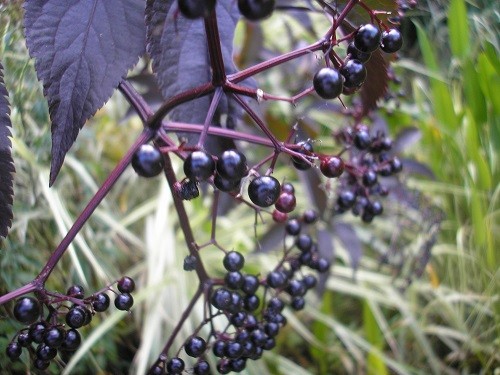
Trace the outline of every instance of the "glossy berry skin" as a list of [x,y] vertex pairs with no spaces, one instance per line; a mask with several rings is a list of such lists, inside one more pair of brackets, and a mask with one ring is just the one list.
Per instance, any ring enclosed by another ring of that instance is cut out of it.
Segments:
[[[300,142],[296,145],[301,146],[296,151],[304,155],[309,155],[313,153],[314,151],[312,144],[309,142]],[[311,166],[311,165],[302,159],[294,156],[292,159],[294,167],[299,170],[306,170],[312,167]]]
[[343,83],[343,78],[339,72],[335,69],[326,67],[319,70],[315,75],[313,79],[313,84],[314,88],[318,95],[324,99],[333,99],[337,97],[342,93]]
[[238,7],[241,14],[246,18],[252,21],[256,21],[264,19],[270,16],[274,10],[275,4],[275,0],[238,0]]
[[391,29],[388,31],[384,31],[381,38],[380,47],[384,52],[389,53],[394,53],[400,50],[403,44],[403,39],[401,33],[396,29]]
[[221,191],[226,192],[233,192],[239,189],[241,180],[228,180],[222,177],[218,174],[216,174],[214,178],[214,183],[215,187]]
[[367,149],[370,145],[371,143],[371,139],[369,133],[365,130],[361,129],[357,131],[356,132],[354,136],[354,144],[359,150],[363,150]]
[[245,176],[247,172],[247,168],[246,159],[245,155],[240,152],[236,150],[225,150],[222,154],[217,161],[216,168],[218,174],[223,178],[227,180],[234,181],[238,181]]
[[238,271],[231,271],[233,272],[228,272],[225,276],[224,281],[226,286],[230,289],[236,290],[241,288],[243,286],[244,282],[244,278],[242,274]]
[[226,270],[230,272],[233,271],[238,271],[242,269],[240,268],[243,268],[245,260],[242,254],[238,252],[234,251],[230,251],[224,256],[223,260],[223,264]]
[[232,302],[232,297],[231,292],[224,288],[218,288],[213,294],[211,300],[212,305],[218,309],[223,310],[225,310],[230,307],[230,306]]
[[104,293],[100,293],[96,295],[95,294],[95,298],[92,304],[93,307],[96,312],[102,312],[106,311],[109,307],[110,303],[110,299],[108,295]]
[[34,368],[35,368],[42,371],[48,368],[50,364],[50,361],[43,360],[38,358],[36,358],[33,363]]
[[278,271],[274,271],[269,273],[266,279],[267,285],[268,285],[272,288],[279,288],[284,286],[286,282],[286,279],[282,273]]
[[364,63],[368,62],[371,56],[371,53],[369,53],[363,52],[357,49],[354,45],[354,43],[350,43],[347,48],[347,52],[350,56],[350,59],[355,59],[363,63]]
[[208,16],[214,8],[216,4],[216,0],[178,0],[178,4],[180,12],[187,18],[192,19]]
[[73,285],[67,290],[66,295],[68,296],[79,299],[83,299],[85,295],[84,292],[84,288],[80,285]]
[[5,352],[8,358],[13,361],[17,359],[21,356],[22,352],[22,346],[20,345],[16,342],[10,342],[7,346]]
[[275,178],[271,176],[259,176],[250,183],[248,187],[248,194],[251,201],[256,205],[260,207],[268,207],[274,204],[277,200],[279,196],[280,192],[280,185],[279,181]]
[[23,331],[19,333],[17,337],[17,342],[19,345],[23,347],[27,347],[31,344],[32,340],[30,336],[28,331]]
[[184,362],[181,358],[175,357],[169,360],[166,365],[167,373],[170,374],[181,374],[183,371],[185,367],[185,363]]
[[292,219],[288,221],[285,227],[286,232],[290,235],[295,236],[299,234],[301,230],[301,226],[300,222],[296,219]]
[[45,331],[43,337],[44,343],[48,346],[53,348],[57,348],[61,346],[63,344],[65,337],[66,333],[64,329],[61,327],[53,327],[46,330]]
[[245,275],[243,284],[241,288],[241,290],[245,293],[250,295],[255,293],[258,289],[259,285],[260,285],[259,280],[256,276],[252,275]]
[[35,298],[31,297],[20,297],[16,302],[13,311],[14,316],[16,320],[24,324],[30,324],[36,321],[39,317],[41,313],[41,308],[39,302]]
[[139,176],[148,178],[158,176],[163,170],[164,165],[162,156],[159,150],[153,146],[149,144],[144,144],[136,151],[132,158],[131,162],[132,166],[135,171]]
[[210,375],[210,366],[208,362],[206,361],[200,361],[196,363],[193,368],[193,373],[196,375]]
[[340,75],[341,73],[345,80],[343,85],[347,88],[354,88],[358,87],[365,81],[366,77],[366,69],[364,65],[360,61],[356,60],[349,60],[340,70]]
[[309,224],[315,223],[318,219],[318,214],[315,210],[311,209],[306,209],[303,213],[302,218],[304,222],[304,223]]
[[324,176],[330,178],[334,178],[338,177],[343,173],[344,169],[344,163],[340,157],[336,156],[329,156],[321,159],[320,168],[321,171]]
[[134,301],[132,296],[128,293],[123,293],[116,296],[114,303],[116,308],[123,311],[128,311],[133,305]]
[[43,344],[38,345],[37,349],[36,350],[36,354],[37,358],[47,361],[48,361],[54,358],[57,354],[57,350],[54,348],[48,346],[48,345],[41,343]]
[[135,283],[133,279],[127,276],[123,276],[118,282],[117,285],[118,290],[122,293],[132,293],[135,289]]
[[71,308],[66,315],[65,319],[68,326],[76,329],[81,327],[85,325],[87,320],[87,313],[85,308],[76,305]]
[[295,209],[296,205],[296,199],[294,195],[286,192],[282,192],[279,196],[278,199],[275,204],[276,209],[284,213],[289,213],[293,211]]
[[43,335],[47,327],[47,323],[43,322],[36,322],[31,325],[29,329],[29,336],[31,340],[32,341],[39,344],[43,342]]
[[187,355],[196,358],[200,357],[203,354],[207,347],[206,342],[204,339],[198,336],[194,336],[187,340],[184,346]]
[[77,350],[81,343],[81,337],[79,332],[75,329],[69,329],[66,333],[65,338],[62,344],[61,349],[62,350],[69,351],[73,351]]
[[371,24],[365,24],[358,29],[355,35],[354,40],[354,45],[359,51],[364,52],[370,53],[375,51],[379,46],[381,38],[381,33],[379,29],[375,25]]
[[377,174],[376,172],[372,170],[369,170],[365,172],[362,177],[362,181],[364,186],[369,187],[374,186],[377,182]]
[[291,306],[295,311],[301,310],[303,309],[305,305],[305,301],[303,297],[296,297],[292,299]]
[[343,209],[347,209],[351,208],[354,204],[356,199],[356,197],[354,193],[348,190],[345,190],[340,193],[337,200],[338,205]]
[[186,158],[183,165],[185,174],[190,180],[195,181],[203,181],[207,179],[212,176],[215,170],[215,163],[211,155],[204,151],[194,151]]

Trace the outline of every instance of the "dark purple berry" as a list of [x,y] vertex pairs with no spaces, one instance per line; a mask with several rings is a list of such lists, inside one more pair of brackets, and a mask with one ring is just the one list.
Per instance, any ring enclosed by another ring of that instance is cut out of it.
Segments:
[[48,326],[46,322],[44,322],[40,321],[32,324],[29,329],[29,334],[30,338],[34,343],[38,343],[39,344],[43,342],[43,335],[47,327]]
[[303,213],[302,218],[304,222],[304,223],[309,224],[315,223],[318,219],[318,214],[315,210],[311,209],[306,209]]
[[291,280],[287,286],[286,290],[288,294],[293,297],[302,296],[305,294],[307,290],[305,286],[301,281],[297,280]]
[[307,289],[310,289],[316,286],[317,282],[317,280],[315,276],[311,275],[306,275],[303,279],[302,281],[304,285]]
[[374,201],[367,204],[366,209],[369,213],[375,216],[381,215],[383,212],[383,208],[382,204],[378,201]]
[[244,265],[245,260],[242,254],[238,252],[234,251],[230,251],[224,256],[223,263],[224,266],[227,271],[238,271],[242,269]]
[[284,213],[289,213],[293,211],[295,209],[296,205],[296,199],[294,195],[290,193],[284,192],[282,192],[279,196],[275,204],[276,209]]
[[394,157],[390,162],[392,173],[398,173],[402,171],[403,167],[403,165],[400,159],[396,157]]
[[271,15],[275,7],[275,0],[238,0],[238,7],[241,14],[246,18],[252,21],[256,21],[264,19]]
[[225,356],[231,359],[239,358],[243,352],[243,348],[242,344],[236,341],[234,341],[228,343],[225,348]]
[[384,52],[388,53],[392,53],[396,52],[401,49],[403,43],[403,39],[401,33],[396,29],[391,29],[388,31],[383,31],[380,43],[380,47]]
[[256,178],[249,184],[248,189],[248,194],[252,202],[256,205],[260,207],[268,207],[274,204],[277,200],[279,196],[280,192],[280,185],[279,181],[275,178],[271,176],[261,176]]
[[214,8],[216,4],[216,0],[178,0],[178,4],[180,12],[187,18],[192,19],[203,17],[207,17]]
[[241,311],[234,313],[230,318],[230,323],[234,326],[240,328],[238,327],[243,327],[246,321],[247,314],[243,311]]
[[367,170],[363,175],[362,177],[362,181],[364,186],[369,187],[374,186],[377,182],[377,174],[375,171],[371,170]]
[[36,349],[36,357],[45,361],[49,361],[57,356],[57,349],[51,347],[43,343],[41,345],[40,343]]
[[191,200],[197,198],[199,195],[199,190],[196,182],[194,181],[188,180],[184,180],[180,183],[180,187],[178,192],[181,199],[186,200]]
[[67,324],[72,328],[79,328],[85,325],[88,319],[87,316],[87,312],[85,308],[81,306],[77,305],[75,305],[67,312],[66,317],[65,319]]
[[192,357],[197,358],[201,356],[205,351],[207,346],[206,341],[202,338],[198,336],[196,336],[188,339],[185,344],[184,347],[186,354]]
[[101,312],[106,311],[109,307],[110,303],[110,299],[108,295],[104,293],[97,293],[99,294],[95,295],[92,304],[93,307],[96,312]]
[[354,40],[354,44],[355,48],[362,52],[370,53],[375,51],[379,46],[381,38],[381,33],[378,27],[372,24],[365,24],[358,29],[355,35]]
[[211,300],[212,305],[218,309],[221,310],[225,310],[229,308],[232,302],[232,296],[231,292],[224,288],[218,288],[213,294]]
[[367,149],[370,145],[371,143],[371,139],[369,134],[367,130],[361,129],[360,129],[355,132],[354,139],[354,144],[359,150],[363,150]]
[[284,286],[286,282],[286,279],[282,272],[276,271],[272,271],[274,272],[269,273],[266,279],[267,283],[267,285],[273,288],[280,288]]
[[[311,142],[300,142],[296,145],[300,147],[295,151],[306,156],[311,155],[314,151],[313,147]],[[311,164],[299,157],[295,156],[293,158],[292,156],[292,161],[295,168],[299,170],[306,170],[310,168],[311,168]]]
[[132,158],[131,164],[136,173],[140,176],[149,178],[150,177],[154,177],[158,175],[162,172],[164,164],[162,155],[161,155],[160,151],[153,146],[148,144],[144,144],[136,151]]
[[123,276],[118,282],[117,285],[118,290],[122,293],[131,293],[134,291],[135,287],[135,283],[133,279],[127,276]]
[[239,189],[240,187],[240,180],[228,180],[224,178],[223,179],[220,175],[216,174],[214,178],[214,183],[215,187],[221,191],[226,192],[233,192]]
[[329,178],[334,178],[339,177],[343,173],[344,169],[344,163],[340,157],[336,156],[329,156],[321,159],[320,168],[323,175]]
[[13,310],[14,316],[18,321],[24,324],[30,324],[36,321],[40,316],[41,312],[41,308],[38,300],[32,297],[20,297],[16,302]]
[[50,361],[43,360],[39,358],[35,358],[34,362],[33,363],[34,368],[38,369],[39,370],[45,370],[49,367],[50,363]]
[[53,348],[57,348],[61,346],[63,344],[65,337],[66,333],[64,329],[61,327],[51,327],[53,328],[46,329],[43,336],[43,342],[48,346]]
[[318,258],[314,263],[314,269],[321,273],[324,273],[328,271],[330,267],[330,263],[327,259],[323,258]]
[[244,278],[242,274],[238,271],[233,271],[226,273],[224,280],[226,286],[230,289],[236,290],[241,288],[243,286],[244,282]]
[[307,252],[311,249],[313,245],[313,241],[310,235],[306,234],[302,234],[297,237],[295,244],[296,243],[297,248],[303,252]]
[[354,88],[358,87],[365,81],[367,73],[364,65],[358,60],[349,60],[340,70],[340,74],[345,78],[344,85],[347,88]]
[[66,333],[65,338],[62,344],[61,349],[67,351],[73,351],[77,350],[81,343],[81,337],[79,332],[75,329],[69,329]]
[[349,190],[345,190],[340,192],[337,200],[337,203],[341,209],[348,209],[352,207],[354,205],[356,198],[355,194],[351,191]]
[[9,359],[13,361],[17,359],[21,356],[22,352],[22,346],[17,342],[11,342],[7,345],[6,350],[6,354]]
[[196,363],[193,368],[193,373],[196,375],[210,375],[210,366],[208,362],[203,360]]
[[114,302],[116,308],[123,311],[128,311],[133,305],[134,301],[132,295],[128,293],[124,293],[117,295]]
[[318,95],[324,99],[333,99],[337,97],[342,93],[343,83],[343,78],[341,74],[335,69],[326,67],[319,70],[315,75],[313,79],[313,85]]
[[246,295],[248,296],[244,297],[244,306],[245,310],[250,311],[254,311],[258,308],[260,304],[260,300],[258,296],[256,295]]
[[229,361],[229,364],[232,371],[237,373],[241,372],[245,369],[246,365],[246,359],[244,358],[239,358],[237,359],[233,359]]
[[303,297],[296,297],[292,299],[291,306],[294,310],[298,311],[303,309],[305,305],[305,301]]
[[218,361],[216,366],[218,374],[229,374],[231,371],[230,361],[226,359],[222,359]]
[[184,361],[180,358],[178,357],[174,357],[167,361],[166,365],[167,373],[170,374],[180,374],[184,371],[185,365]]
[[290,235],[295,236],[299,234],[301,229],[301,226],[300,222],[296,219],[292,219],[288,221],[285,227],[286,232]]
[[17,342],[19,345],[23,347],[27,347],[31,344],[32,340],[30,336],[28,331],[23,331],[19,333],[17,337]]
[[347,52],[350,56],[351,61],[352,60],[357,60],[361,62],[361,63],[365,63],[368,62],[371,56],[371,53],[362,52],[355,47],[354,43],[350,43],[347,48]]
[[215,170],[215,163],[211,155],[204,151],[193,151],[185,160],[183,166],[185,175],[192,181],[203,181],[207,179],[212,176]]
[[282,311],[285,305],[283,301],[280,299],[276,297],[274,297],[270,299],[267,305],[267,306],[269,310],[273,310],[274,312],[278,313]]
[[290,182],[286,182],[282,184],[281,191],[284,192],[291,194],[293,194],[295,193],[295,189],[293,185],[294,184],[288,183]]
[[73,285],[67,290],[66,294],[67,296],[79,299],[83,299],[85,295],[84,292],[84,288],[80,285]]
[[164,368],[159,364],[154,364],[150,369],[147,374],[150,375],[163,375],[164,373]]
[[224,356],[225,354],[225,352],[226,342],[222,340],[218,340],[213,344],[212,351],[215,356],[220,358]]
[[251,294],[255,294],[259,286],[259,280],[256,276],[252,275],[247,275],[244,277],[244,281],[242,286],[241,289],[244,293],[251,295]]
[[242,153],[236,150],[226,150],[219,158],[216,165],[217,173],[224,179],[232,181],[238,181],[242,179],[247,173],[247,169],[246,158]]

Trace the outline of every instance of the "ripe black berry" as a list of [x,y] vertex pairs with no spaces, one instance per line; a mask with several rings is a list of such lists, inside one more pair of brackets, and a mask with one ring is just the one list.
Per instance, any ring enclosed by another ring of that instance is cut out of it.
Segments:
[[65,319],[67,324],[72,328],[79,328],[85,325],[87,321],[87,312],[85,308],[77,305],[76,305],[71,308],[70,309],[66,315]]
[[223,178],[227,180],[233,181],[237,180],[238,181],[245,176],[247,172],[246,157],[240,152],[236,150],[228,150],[223,152],[223,153],[219,158],[216,165],[217,173]]
[[225,310],[230,307],[230,306],[232,302],[232,297],[231,292],[224,288],[218,288],[213,294],[211,300],[212,305],[218,309],[223,310]]
[[47,323],[45,322],[40,321],[32,324],[29,329],[29,334],[31,341],[32,341],[39,344],[43,342],[43,335],[47,327]]
[[181,358],[175,357],[169,360],[166,365],[167,373],[170,374],[181,374],[183,371],[185,367],[185,363],[184,362]]
[[41,311],[40,305],[36,299],[32,297],[20,297],[16,302],[13,310],[14,316],[18,321],[24,324],[30,324],[34,322],[39,318]]
[[348,209],[352,207],[354,205],[356,197],[354,193],[349,190],[345,190],[340,192],[337,200],[337,203],[341,209]]
[[312,275],[306,275],[303,279],[302,281],[304,285],[307,289],[310,289],[316,286],[317,282],[317,278]]
[[299,221],[296,219],[292,219],[288,221],[285,227],[286,232],[290,235],[294,236],[299,234],[301,229],[301,225]]
[[354,38],[354,46],[360,51],[369,53],[375,51],[379,46],[380,41],[381,37],[381,33],[379,29],[375,25],[369,24],[365,24],[358,29]]
[[343,83],[343,78],[341,74],[336,69],[330,68],[321,68],[315,75],[313,79],[313,84],[314,88],[319,96],[325,99],[333,99],[337,97],[342,93]]
[[34,368],[38,369],[39,370],[44,370],[48,368],[50,364],[50,361],[43,360],[36,357],[33,363]]
[[106,311],[108,308],[110,304],[110,299],[108,295],[104,293],[100,293],[96,295],[95,296],[92,305],[95,311],[100,312]]
[[278,198],[280,193],[280,185],[279,181],[275,178],[271,176],[259,176],[250,183],[248,187],[248,193],[251,201],[256,205],[260,207],[268,207],[274,204]]
[[366,209],[369,213],[375,216],[381,215],[383,212],[383,208],[382,204],[378,201],[374,201],[367,204]]
[[403,169],[403,165],[400,159],[396,157],[394,157],[390,162],[392,173],[399,173]]
[[222,359],[218,361],[216,366],[218,374],[227,374],[231,372],[231,366],[229,360],[225,359]]
[[57,348],[61,346],[63,344],[65,337],[66,333],[64,329],[61,327],[51,327],[53,328],[46,329],[43,336],[43,340],[46,345],[53,348]]
[[297,248],[303,252],[307,252],[311,249],[313,245],[313,241],[310,235],[306,234],[301,234],[296,240],[296,244]]
[[329,178],[334,178],[339,177],[343,173],[344,169],[344,163],[340,157],[336,156],[328,156],[321,159],[320,168],[323,175]]
[[69,329],[66,333],[64,341],[62,344],[61,349],[67,351],[73,351],[77,350],[81,343],[81,337],[79,333],[76,329]]
[[210,366],[208,362],[203,360],[196,363],[193,368],[193,373],[196,375],[210,375]]
[[208,16],[214,8],[216,4],[216,0],[178,0],[178,4],[180,12],[187,18],[192,19]]
[[380,47],[384,52],[388,53],[392,53],[396,52],[401,48],[403,43],[403,39],[401,33],[396,29],[391,29],[388,31],[384,31],[381,38]]
[[135,287],[135,283],[133,279],[127,276],[123,276],[118,282],[117,285],[118,290],[122,293],[131,293],[134,291]]
[[214,178],[214,184],[216,188],[224,192],[232,192],[238,190],[240,186],[240,180],[228,180],[224,178],[223,179],[220,175],[216,174]]
[[365,66],[358,60],[349,60],[340,70],[340,75],[341,73],[345,80],[343,85],[347,88],[354,88],[358,87],[365,81],[367,72]]
[[49,361],[54,358],[57,354],[57,349],[50,347],[43,343],[37,346],[36,353],[37,358],[41,359],[45,361]]
[[133,306],[134,301],[132,295],[128,293],[124,293],[117,295],[114,302],[116,308],[120,310],[127,311]]
[[243,348],[242,344],[236,341],[232,341],[234,342],[229,342],[225,347],[225,354],[227,358],[234,359],[239,358],[243,352]]
[[196,336],[188,339],[185,344],[184,347],[186,354],[192,357],[197,358],[201,356],[204,352],[206,349],[206,341],[202,338],[198,336]]
[[225,354],[225,349],[226,345],[225,341],[221,340],[217,340],[213,345],[212,349],[213,353],[215,356],[220,358],[224,356]]
[[294,195],[290,193],[284,192],[282,192],[279,196],[275,204],[276,209],[284,213],[289,213],[293,211],[295,209],[296,205],[296,199]]
[[[296,145],[301,146],[296,151],[304,155],[309,155],[313,153],[314,152],[313,147],[311,142],[300,142]],[[302,170],[306,170],[310,168],[312,166],[308,162],[299,157],[292,157],[293,164],[296,169]]]
[[292,297],[303,296],[306,292],[307,290],[305,286],[301,281],[297,280],[291,280],[287,286],[286,290]]
[[16,342],[11,342],[7,345],[6,350],[6,354],[9,359],[13,361],[17,359],[21,356],[22,352],[22,347]]
[[71,285],[73,286],[69,287],[66,293],[66,295],[71,297],[79,299],[83,299],[85,295],[84,292],[84,288],[80,285]]
[[138,175],[144,177],[153,177],[158,175],[162,172],[164,163],[160,151],[153,146],[148,144],[144,144],[139,148],[133,156],[131,163],[133,168]]
[[303,309],[305,305],[305,301],[303,297],[296,297],[292,299],[291,306],[295,311],[301,310]]
[[257,290],[259,286],[259,281],[257,277],[253,275],[246,275],[244,278],[244,282],[241,288],[244,293],[249,294],[254,294]]
[[224,256],[223,263],[224,266],[227,271],[238,271],[242,268],[243,268],[245,260],[242,254],[238,252],[234,251],[230,251]]
[[245,310],[250,311],[254,311],[258,308],[260,304],[260,300],[258,296],[256,295],[247,295],[244,299],[244,306]]
[[377,182],[377,173],[374,171],[370,169],[365,172],[362,177],[362,181],[364,186],[369,187],[374,186]]
[[238,0],[238,7],[242,15],[246,18],[253,21],[261,20],[270,16],[274,10],[275,4],[275,0]]
[[204,151],[194,151],[185,159],[183,167],[184,168],[184,172],[189,179],[195,181],[203,181],[207,179],[212,176],[215,170],[215,163],[211,155]]
[[238,271],[231,271],[226,274],[224,280],[226,286],[230,289],[236,290],[242,287],[244,283],[244,278],[242,274]]
[[362,129],[358,129],[354,135],[354,144],[359,150],[363,150],[367,149],[370,145],[371,143],[371,139],[369,134],[367,130]]
[[238,373],[244,370],[246,366],[246,359],[244,358],[239,358],[237,359],[233,359],[229,361],[229,363],[231,370]]
[[281,272],[277,271],[272,271],[274,272],[269,273],[266,279],[268,285],[273,288],[279,288],[285,285],[286,281],[285,277]]
[[31,344],[32,340],[30,336],[28,331],[23,331],[18,334],[17,339],[18,344],[23,347],[27,347]]
[[357,49],[354,45],[354,43],[350,43],[347,49],[347,53],[350,55],[350,59],[355,59],[361,62],[361,63],[365,63],[368,62],[371,56],[371,53],[369,53],[363,52]]

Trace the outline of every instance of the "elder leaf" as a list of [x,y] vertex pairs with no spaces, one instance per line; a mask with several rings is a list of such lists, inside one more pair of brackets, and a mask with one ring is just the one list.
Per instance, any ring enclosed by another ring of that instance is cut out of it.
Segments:
[[11,134],[11,128],[10,111],[8,99],[8,93],[5,87],[3,79],[3,67],[0,62],[0,237],[6,237],[12,224],[13,214],[12,210],[13,198],[13,174],[15,171],[12,155],[12,151],[10,138]]
[[66,154],[76,139],[79,131],[87,120],[108,100],[117,86],[145,50],[144,2],[140,0],[78,0],[74,1],[60,0],[26,0],[24,5],[25,11],[24,23],[27,43],[31,56],[35,58],[35,67],[39,80],[43,81],[44,93],[48,101],[52,126],[52,157],[50,179],[52,185],[62,165]]
[[[153,61],[152,67],[164,98],[167,99],[175,95],[211,81],[209,57],[203,19],[188,20],[178,11],[177,0],[148,0],[146,7],[147,41],[147,50]],[[233,45],[234,31],[239,18],[236,2],[232,0],[218,0],[216,9],[222,54],[227,75],[237,71],[233,59]],[[170,112],[169,116],[171,120],[198,124],[204,122],[212,97],[206,96],[178,106]],[[224,96],[221,101],[217,115],[226,114],[226,123],[230,128],[236,123],[242,111]],[[187,134],[185,136],[190,140],[194,136]]]

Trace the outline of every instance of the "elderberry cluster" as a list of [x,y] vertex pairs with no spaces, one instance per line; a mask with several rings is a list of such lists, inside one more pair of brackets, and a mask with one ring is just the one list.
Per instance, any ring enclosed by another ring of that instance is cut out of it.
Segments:
[[349,149],[350,154],[349,169],[341,178],[335,210],[338,214],[350,210],[354,215],[359,216],[365,222],[371,222],[375,216],[381,215],[383,211],[382,203],[373,197],[378,196],[385,197],[389,192],[386,186],[379,181],[379,177],[390,177],[402,171],[402,163],[399,158],[391,155],[392,140],[380,132],[371,135],[367,126],[360,124],[353,128],[348,128],[337,134],[337,138]]
[[[81,343],[81,336],[78,329],[88,325],[92,320],[93,315],[97,312],[103,312],[107,310],[110,304],[110,297],[104,292],[99,292],[86,298],[84,288],[79,285],[72,285],[67,291],[65,295],[45,292],[45,298],[39,299],[29,296],[25,296],[16,300],[13,310],[14,318],[27,327],[19,330],[13,339],[7,346],[5,351],[8,358],[14,361],[20,358],[24,348],[32,358],[34,368],[44,370],[48,368],[51,360],[55,359],[58,354],[62,361],[67,362],[79,347]],[[135,288],[135,281],[129,277],[122,277],[117,283],[118,292],[113,303],[120,310],[129,310],[133,304],[133,298],[131,294]],[[48,309],[48,314],[44,317],[44,306]]]
[[[306,270],[323,273],[329,270],[330,262],[319,255],[318,247],[312,236],[303,228],[318,221],[317,212],[307,209],[301,216],[288,220],[285,225],[285,234],[291,240],[280,262],[266,275],[248,273],[244,271],[245,257],[237,251],[226,251],[222,261],[224,273],[221,279],[211,279],[212,286],[205,302],[210,315],[185,342],[183,348],[186,355],[196,359],[191,372],[198,375],[215,373],[224,374],[244,371],[247,362],[261,358],[264,352],[275,347],[277,334],[288,323],[283,311],[287,306],[297,312],[305,307],[305,295],[317,285],[317,277]],[[171,357],[161,356],[150,370],[149,374],[182,374],[187,366],[184,359],[178,354]],[[210,353],[217,358],[216,369],[211,369],[207,357]],[[211,329],[205,338],[200,333],[205,325]],[[216,328],[215,321],[223,318],[222,329]],[[285,190],[289,189],[288,184],[283,184]]]
[[338,58],[336,54],[332,54],[332,62],[336,67],[326,67],[319,70],[313,77],[313,85],[315,90],[319,96],[325,99],[332,99],[336,98],[341,94],[349,95],[359,90],[366,79],[367,73],[365,65],[371,58],[371,54],[379,48],[386,53],[395,53],[402,47],[403,41],[402,36],[399,30],[393,28],[382,31],[376,25],[370,24],[365,24],[356,30],[347,48],[347,58],[344,62]]

